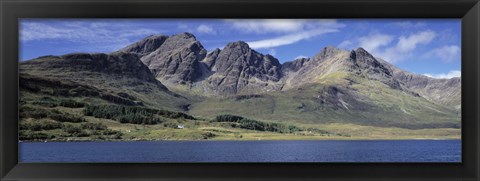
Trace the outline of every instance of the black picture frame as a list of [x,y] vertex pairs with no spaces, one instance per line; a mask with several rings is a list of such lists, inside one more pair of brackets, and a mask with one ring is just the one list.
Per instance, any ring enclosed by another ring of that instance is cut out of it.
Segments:
[[[297,0],[176,0],[62,0],[0,0],[0,58],[0,180],[7,180],[437,180],[474,181],[480,178],[479,110],[480,30],[480,3],[476,0]],[[18,18],[462,18],[462,163],[81,163],[18,163],[18,53],[19,49],[18,36]]]

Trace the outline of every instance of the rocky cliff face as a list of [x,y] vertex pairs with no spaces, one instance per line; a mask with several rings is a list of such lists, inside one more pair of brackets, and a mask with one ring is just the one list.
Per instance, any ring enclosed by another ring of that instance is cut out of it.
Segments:
[[159,48],[165,41],[168,37],[169,36],[161,35],[152,35],[143,39],[124,48],[119,51],[124,52],[128,52],[135,53],[142,57],[151,53]]
[[195,36],[189,33],[182,33],[167,37],[159,35],[151,36],[120,50],[122,52],[129,52],[137,54],[141,57],[142,62],[147,66],[155,77],[163,82],[172,86],[181,85],[188,85],[191,87],[201,85],[209,92],[222,95],[235,94],[242,92],[262,92],[275,89],[279,89],[274,84],[282,78],[281,65],[277,59],[270,55],[264,55],[253,50],[246,43],[241,41],[230,43],[221,50],[217,49],[209,53],[204,49],[200,42],[196,40]]
[[331,46],[329,46],[324,48],[317,54],[311,58],[307,61],[303,61],[295,60],[298,62],[286,62],[281,66],[286,66],[283,70],[288,70],[292,63],[297,66],[293,69],[297,71],[291,71],[282,78],[284,83],[283,90],[289,89],[314,82],[324,75],[334,72],[339,71],[340,68],[349,68],[342,65],[348,56],[348,51],[338,49]]
[[318,53],[313,57],[312,56],[312,60],[319,62],[323,62],[322,61],[332,57],[340,53],[344,53],[347,51],[343,50],[342,50],[332,46],[329,46],[325,47]]
[[310,59],[311,58],[300,58],[290,62],[286,62],[283,64],[282,65],[282,72],[286,73],[284,74],[291,72],[296,72],[306,64]]
[[213,51],[208,53],[206,56],[206,57],[203,61],[203,62],[208,68],[209,69],[213,71],[215,71],[215,69],[213,69],[213,67],[215,64],[219,54],[220,54],[221,50],[217,48],[218,49],[213,50]]
[[[197,78],[202,76],[202,73],[199,61],[203,60],[207,52],[198,40],[197,41],[195,36],[189,33],[182,33],[167,37],[163,36],[151,36],[154,40],[145,41],[145,40],[135,43],[121,50],[122,51],[137,53],[141,56],[142,61],[159,80],[165,81],[171,83],[187,84],[194,82]],[[154,52],[150,50],[155,49]]]
[[394,89],[402,90],[400,82],[393,77],[393,72],[384,65],[372,55],[361,47],[350,53],[350,58],[353,62],[356,68],[356,74],[365,76],[370,79],[377,80],[389,86]]
[[407,72],[393,66],[392,70],[395,78],[401,82],[404,86],[429,100],[438,104],[443,105],[455,110],[460,111],[461,107],[461,78],[457,77],[449,79],[437,79],[429,77],[423,75],[419,75]]
[[283,64],[285,70],[289,70],[292,65],[296,65],[293,72],[284,78],[286,84],[284,88],[287,89],[309,83],[317,82],[326,78],[331,77],[331,75],[339,75],[335,77],[345,74],[353,74],[361,77],[365,77],[370,80],[377,80],[395,89],[402,89],[400,84],[393,76],[392,72],[369,53],[362,48],[350,51],[341,50],[330,46],[324,48],[316,55],[308,61],[297,60],[293,62],[288,62]]
[[244,92],[261,92],[265,90],[274,89],[272,85],[279,81],[282,75],[281,72],[281,65],[277,59],[270,55],[263,55],[251,49],[245,42],[240,41],[238,42],[229,43],[223,50],[219,51],[217,50],[210,54],[206,61],[209,66],[214,73],[214,74],[207,79],[208,83],[215,93],[216,92],[222,94],[232,94]]

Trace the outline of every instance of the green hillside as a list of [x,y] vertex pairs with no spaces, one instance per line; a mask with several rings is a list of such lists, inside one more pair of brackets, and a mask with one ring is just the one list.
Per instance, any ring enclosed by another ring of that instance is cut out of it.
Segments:
[[453,111],[432,103],[421,97],[412,95],[405,92],[393,89],[377,81],[345,74],[328,75],[323,78],[326,82],[310,84],[284,91],[267,94],[236,96],[225,98],[213,98],[191,105],[191,114],[206,117],[213,117],[219,114],[236,114],[266,120],[285,122],[294,122],[308,124],[343,123],[350,123],[367,126],[394,127],[415,129],[428,128],[459,128],[461,118]]

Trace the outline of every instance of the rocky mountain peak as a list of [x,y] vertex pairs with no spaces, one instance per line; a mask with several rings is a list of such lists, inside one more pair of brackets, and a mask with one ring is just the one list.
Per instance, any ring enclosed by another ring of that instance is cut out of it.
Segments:
[[393,75],[393,70],[387,65],[381,62],[384,61],[379,60],[367,51],[361,47],[350,52],[350,59],[354,66],[357,71],[356,73],[365,75],[372,79],[380,81],[394,89],[402,90],[403,89],[400,83]]
[[184,33],[180,33],[172,35],[172,37],[174,37],[186,39],[191,39],[191,38],[196,40],[196,38],[192,33],[186,32],[182,32]]
[[270,55],[264,55],[256,51],[251,49],[248,44],[242,41],[238,41],[236,42],[232,42],[227,44],[224,49],[218,52],[216,64],[217,70],[221,72],[230,67],[234,65],[242,65],[242,67],[246,67],[255,66],[264,67],[262,66],[270,67],[275,66],[279,68],[281,66],[278,60],[274,57]]
[[323,60],[327,58],[335,55],[339,53],[340,52],[345,51],[332,46],[326,46],[328,47],[324,47],[319,53],[315,55],[312,59],[316,61]]
[[169,36],[163,35],[151,35],[147,37],[124,48],[118,51],[136,53],[140,55],[140,56],[144,56],[154,51],[160,47],[165,41],[168,37]]
[[350,51],[350,59],[359,67],[363,69],[378,69],[384,73],[390,75],[391,75],[391,70],[390,70],[385,66],[366,50],[360,47],[355,50]]
[[275,82],[279,81],[282,75],[281,72],[281,65],[277,59],[270,55],[264,55],[251,49],[248,44],[242,41],[228,43],[221,52],[218,50],[212,51],[204,62],[215,71],[215,76],[210,77],[208,80],[215,92],[222,94],[233,94],[243,92],[247,89],[259,89],[257,91],[269,86],[268,82],[271,81]]
[[366,59],[373,60],[375,59],[368,51],[361,47],[357,48],[357,49],[352,51],[352,53],[356,54],[353,56],[356,57],[358,59]]
[[198,49],[202,49],[202,51],[205,51],[204,53],[206,54],[206,51],[198,40],[196,38],[193,34],[184,32],[186,33],[181,33],[173,35],[167,38],[163,44],[153,53],[162,53],[166,51],[170,51],[181,48],[187,48],[194,47]]
[[236,42],[232,42],[227,44],[224,48],[225,49],[235,49],[241,51],[243,53],[245,53],[251,50],[249,46],[246,42],[242,41],[238,41]]
[[[182,83],[180,84],[192,83],[197,78],[202,76],[202,72],[199,61],[203,60],[208,52],[205,49],[193,34],[185,32],[183,33],[175,34],[167,37],[163,40],[163,36],[156,38],[151,36],[150,39],[162,39],[163,41],[155,50],[145,54],[140,54],[142,61],[158,79],[164,80],[175,83]],[[133,49],[127,47],[121,50],[127,52],[132,51],[138,53]],[[142,41],[133,44],[142,44]]]

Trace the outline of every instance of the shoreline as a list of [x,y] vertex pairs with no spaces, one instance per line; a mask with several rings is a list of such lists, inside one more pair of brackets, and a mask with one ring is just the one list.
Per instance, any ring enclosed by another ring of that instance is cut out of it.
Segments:
[[196,142],[202,141],[206,142],[225,141],[239,142],[246,141],[408,141],[406,140],[414,141],[412,140],[421,141],[436,141],[459,140],[463,140],[460,138],[408,138],[402,139],[394,138],[390,139],[386,138],[378,139],[359,138],[357,139],[293,139],[289,140],[273,139],[246,139],[242,140],[238,139],[210,139],[188,140],[176,140],[172,139],[168,140],[152,139],[127,140],[67,140],[49,140],[27,141],[19,140],[18,143],[37,143],[60,142],[189,142],[198,141]]

